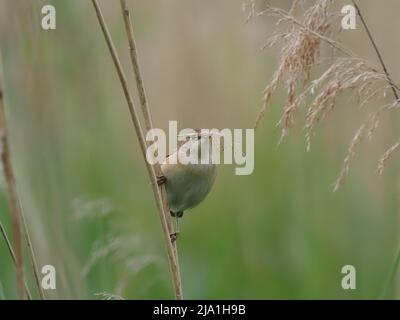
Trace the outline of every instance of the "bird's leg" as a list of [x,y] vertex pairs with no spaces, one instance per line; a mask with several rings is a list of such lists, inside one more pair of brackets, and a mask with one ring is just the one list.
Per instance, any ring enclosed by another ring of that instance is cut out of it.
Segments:
[[165,176],[163,175],[159,176],[157,176],[157,183],[159,186],[163,185],[166,181],[167,180]]
[[180,219],[183,215],[183,212],[172,213],[171,211],[171,215],[175,218],[175,227],[174,234],[173,232],[170,236],[172,244],[173,243],[177,240],[180,230]]
[[177,214],[175,218],[175,233],[178,235],[180,231],[180,218]]

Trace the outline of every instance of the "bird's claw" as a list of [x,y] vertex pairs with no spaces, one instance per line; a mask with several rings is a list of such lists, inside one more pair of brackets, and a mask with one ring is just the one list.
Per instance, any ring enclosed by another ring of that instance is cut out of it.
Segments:
[[179,233],[177,232],[170,234],[171,243],[173,243],[177,240]]
[[157,176],[157,183],[159,186],[165,183],[167,179],[166,178],[163,174],[162,176]]

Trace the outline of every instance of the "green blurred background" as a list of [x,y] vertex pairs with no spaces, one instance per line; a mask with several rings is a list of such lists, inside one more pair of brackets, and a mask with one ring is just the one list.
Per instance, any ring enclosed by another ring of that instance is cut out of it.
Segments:
[[[100,299],[102,291],[129,299],[173,298],[170,276],[160,225],[150,186],[119,82],[90,0],[0,0],[0,29],[7,107],[13,159],[22,203],[40,265],[51,264],[57,269],[57,290],[45,291],[49,298]],[[255,170],[251,176],[235,176],[233,165],[220,165],[216,185],[205,201],[185,216],[179,241],[179,248],[185,298],[292,299],[379,298],[399,246],[399,154],[394,154],[382,178],[376,174],[377,161],[388,147],[398,140],[400,119],[395,111],[383,117],[376,137],[358,149],[347,180],[337,193],[331,192],[352,136],[366,117],[367,111],[361,110],[351,98],[344,96],[333,113],[318,129],[310,152],[306,152],[302,128],[304,115],[299,113],[297,124],[283,144],[277,147],[280,131],[276,126],[284,99],[281,91],[274,99],[263,124],[256,132]],[[280,56],[277,49],[259,50],[275,29],[275,21],[267,17],[260,17],[246,23],[241,0],[167,0],[128,1],[134,12],[134,22],[142,71],[155,126],[166,129],[170,120],[177,120],[180,128],[251,128],[261,105],[262,90],[271,78]],[[360,3],[394,79],[400,79],[399,59],[400,41],[392,36],[400,27],[397,17],[400,7],[398,0],[375,1],[365,0]],[[137,99],[128,53],[125,32],[118,0],[99,0],[131,85]],[[15,269],[4,242],[0,240],[0,299],[16,299]],[[364,57],[377,61],[363,29],[358,25],[358,30],[341,32],[345,43]],[[53,4],[57,11],[57,30],[44,32],[40,26],[40,8],[46,4]],[[357,269],[357,290],[342,290],[341,267],[350,264]],[[11,236],[11,228],[3,177],[0,179],[0,218]],[[25,268],[30,288],[34,292],[34,281],[28,261]],[[400,298],[400,286],[396,281],[390,298]],[[287,10],[292,1],[269,1]],[[337,1],[336,9],[350,1]]]

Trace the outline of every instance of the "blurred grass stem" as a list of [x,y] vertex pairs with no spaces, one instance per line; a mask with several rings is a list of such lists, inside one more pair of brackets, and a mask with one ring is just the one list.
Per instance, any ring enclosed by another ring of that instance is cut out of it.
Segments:
[[[7,129],[3,86],[2,71],[1,64],[0,67],[0,134],[1,158],[9,203],[12,225],[15,256],[16,271],[18,294],[21,299],[26,299],[23,266],[22,238],[21,221],[21,215],[17,191],[15,178],[12,166],[11,159],[8,134]],[[1,62],[1,55],[0,57],[0,64]]]
[[388,299],[389,293],[391,292],[398,268],[400,264],[400,249],[399,249],[391,268],[389,275],[386,281],[384,289],[381,296],[381,299]]
[[19,201],[19,205],[21,209],[21,219],[24,230],[25,238],[27,245],[31,262],[37,288],[41,299],[44,300],[46,299],[41,283],[37,262],[29,232],[27,223],[26,222],[24,211],[21,203]]
[[[22,228],[29,251],[29,254],[31,261],[36,284],[41,299],[45,299],[44,293],[41,284],[36,260],[33,247],[28,228],[24,215],[21,202],[19,197],[10,157],[9,144],[6,122],[6,116],[4,98],[4,93],[2,85],[2,69],[0,68],[0,123],[0,131],[2,134],[2,160],[6,181],[8,187],[9,199],[14,202],[10,207],[18,216],[18,232],[20,235]],[[14,261],[17,267],[18,256],[14,252],[11,246],[9,246],[9,242],[3,226],[1,226],[3,235]],[[26,293],[29,299],[33,299],[23,278],[22,280],[24,283]],[[19,244],[22,252],[22,240],[19,240]],[[23,269],[23,261],[21,261],[22,267]]]
[[[15,265],[16,265],[16,257],[13,249],[8,237],[5,229],[1,221],[0,223],[0,231],[3,237],[7,247],[10,253],[12,259]],[[32,300],[32,297],[29,289],[25,281],[24,282],[24,289],[27,296],[29,300]]]

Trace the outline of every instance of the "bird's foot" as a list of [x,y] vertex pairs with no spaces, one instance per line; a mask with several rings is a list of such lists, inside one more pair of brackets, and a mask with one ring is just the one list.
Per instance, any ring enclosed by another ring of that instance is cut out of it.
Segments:
[[174,243],[178,238],[179,232],[175,232],[175,233],[170,234],[171,243]]
[[175,218],[181,218],[183,217],[183,213],[185,212],[182,211],[176,212],[170,211],[171,216]]
[[167,180],[165,176],[163,175],[159,176],[157,176],[157,183],[159,186],[163,185],[166,181]]

